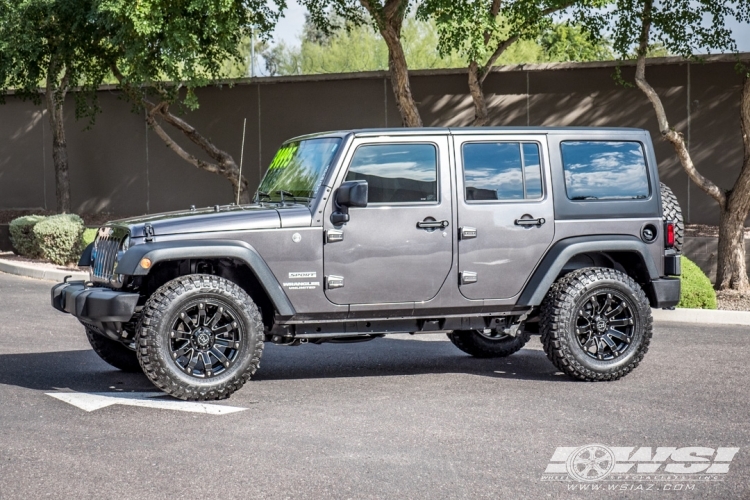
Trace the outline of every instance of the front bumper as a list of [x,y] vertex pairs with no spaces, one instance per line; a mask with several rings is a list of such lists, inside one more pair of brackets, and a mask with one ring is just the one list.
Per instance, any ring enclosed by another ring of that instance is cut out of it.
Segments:
[[72,281],[58,284],[51,289],[51,302],[53,307],[62,312],[68,313],[74,316],[86,325],[111,338],[120,340],[123,335],[122,323],[130,322],[135,314],[140,294],[116,291],[100,287],[86,286],[84,281]]
[[676,277],[659,278],[650,282],[648,293],[652,308],[670,308],[675,306],[679,303],[681,291],[681,283],[680,278]]

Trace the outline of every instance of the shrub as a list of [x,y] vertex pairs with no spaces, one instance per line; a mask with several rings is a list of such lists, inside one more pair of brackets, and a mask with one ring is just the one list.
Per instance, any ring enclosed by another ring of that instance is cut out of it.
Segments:
[[681,259],[682,270],[681,279],[681,296],[680,301],[677,306],[679,308],[690,308],[713,309],[717,309],[717,303],[716,294],[709,279],[698,266],[683,255]]
[[82,248],[85,248],[95,240],[97,233],[97,229],[92,228],[88,228],[84,230],[82,237]]
[[77,262],[82,250],[81,246],[84,229],[84,222],[79,216],[72,214],[62,214],[49,217],[34,226],[33,232],[42,257],[58,265],[65,265],[72,262]]
[[17,218],[11,221],[9,228],[11,242],[16,253],[22,256],[30,258],[37,258],[41,256],[39,248],[37,244],[33,230],[36,224],[46,219],[46,216],[36,215],[30,215]]

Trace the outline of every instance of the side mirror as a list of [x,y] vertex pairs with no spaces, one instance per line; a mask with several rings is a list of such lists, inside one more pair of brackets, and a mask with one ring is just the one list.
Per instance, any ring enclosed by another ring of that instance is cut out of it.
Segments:
[[347,181],[341,184],[336,193],[335,202],[335,206],[336,210],[331,214],[331,220],[334,225],[338,225],[349,221],[349,207],[366,207],[368,202],[368,183],[364,180],[356,180],[354,181]]

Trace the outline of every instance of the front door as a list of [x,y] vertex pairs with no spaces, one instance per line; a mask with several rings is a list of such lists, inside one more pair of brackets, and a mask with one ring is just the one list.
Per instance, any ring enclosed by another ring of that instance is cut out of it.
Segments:
[[554,212],[545,135],[535,136],[455,136],[454,141],[457,164],[458,206],[460,291],[468,299],[506,299],[518,295],[554,238]]
[[327,217],[325,224],[324,269],[326,277],[326,297],[336,304],[402,303],[428,300],[434,297],[443,285],[452,266],[453,252],[453,227],[447,136],[436,135],[418,138],[361,138],[355,140],[345,160],[345,173],[339,176],[336,185],[349,180],[367,180],[369,189],[368,207],[349,209],[350,221],[335,227]]

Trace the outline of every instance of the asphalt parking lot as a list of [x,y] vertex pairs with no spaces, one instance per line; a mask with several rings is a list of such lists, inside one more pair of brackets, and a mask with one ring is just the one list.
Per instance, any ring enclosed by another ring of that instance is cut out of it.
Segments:
[[[286,347],[267,345],[257,377],[230,399],[216,404],[247,408],[234,414],[213,415],[117,404],[88,412],[46,394],[64,392],[144,392],[156,390],[143,375],[121,373],[100,360],[87,344],[82,328],[74,319],[52,310],[47,299],[50,283],[0,274],[0,498],[526,498],[666,497],[671,498],[750,498],[750,367],[750,327],[657,326],[650,351],[637,371],[615,383],[577,383],[555,371],[535,337],[525,349],[505,360],[477,360],[463,354],[440,336],[430,336],[430,341],[385,338],[362,344]],[[541,480],[557,447],[580,447],[592,443],[615,447],[740,447],[726,474],[713,480],[684,480],[599,482],[600,489],[579,489],[582,483]]]

